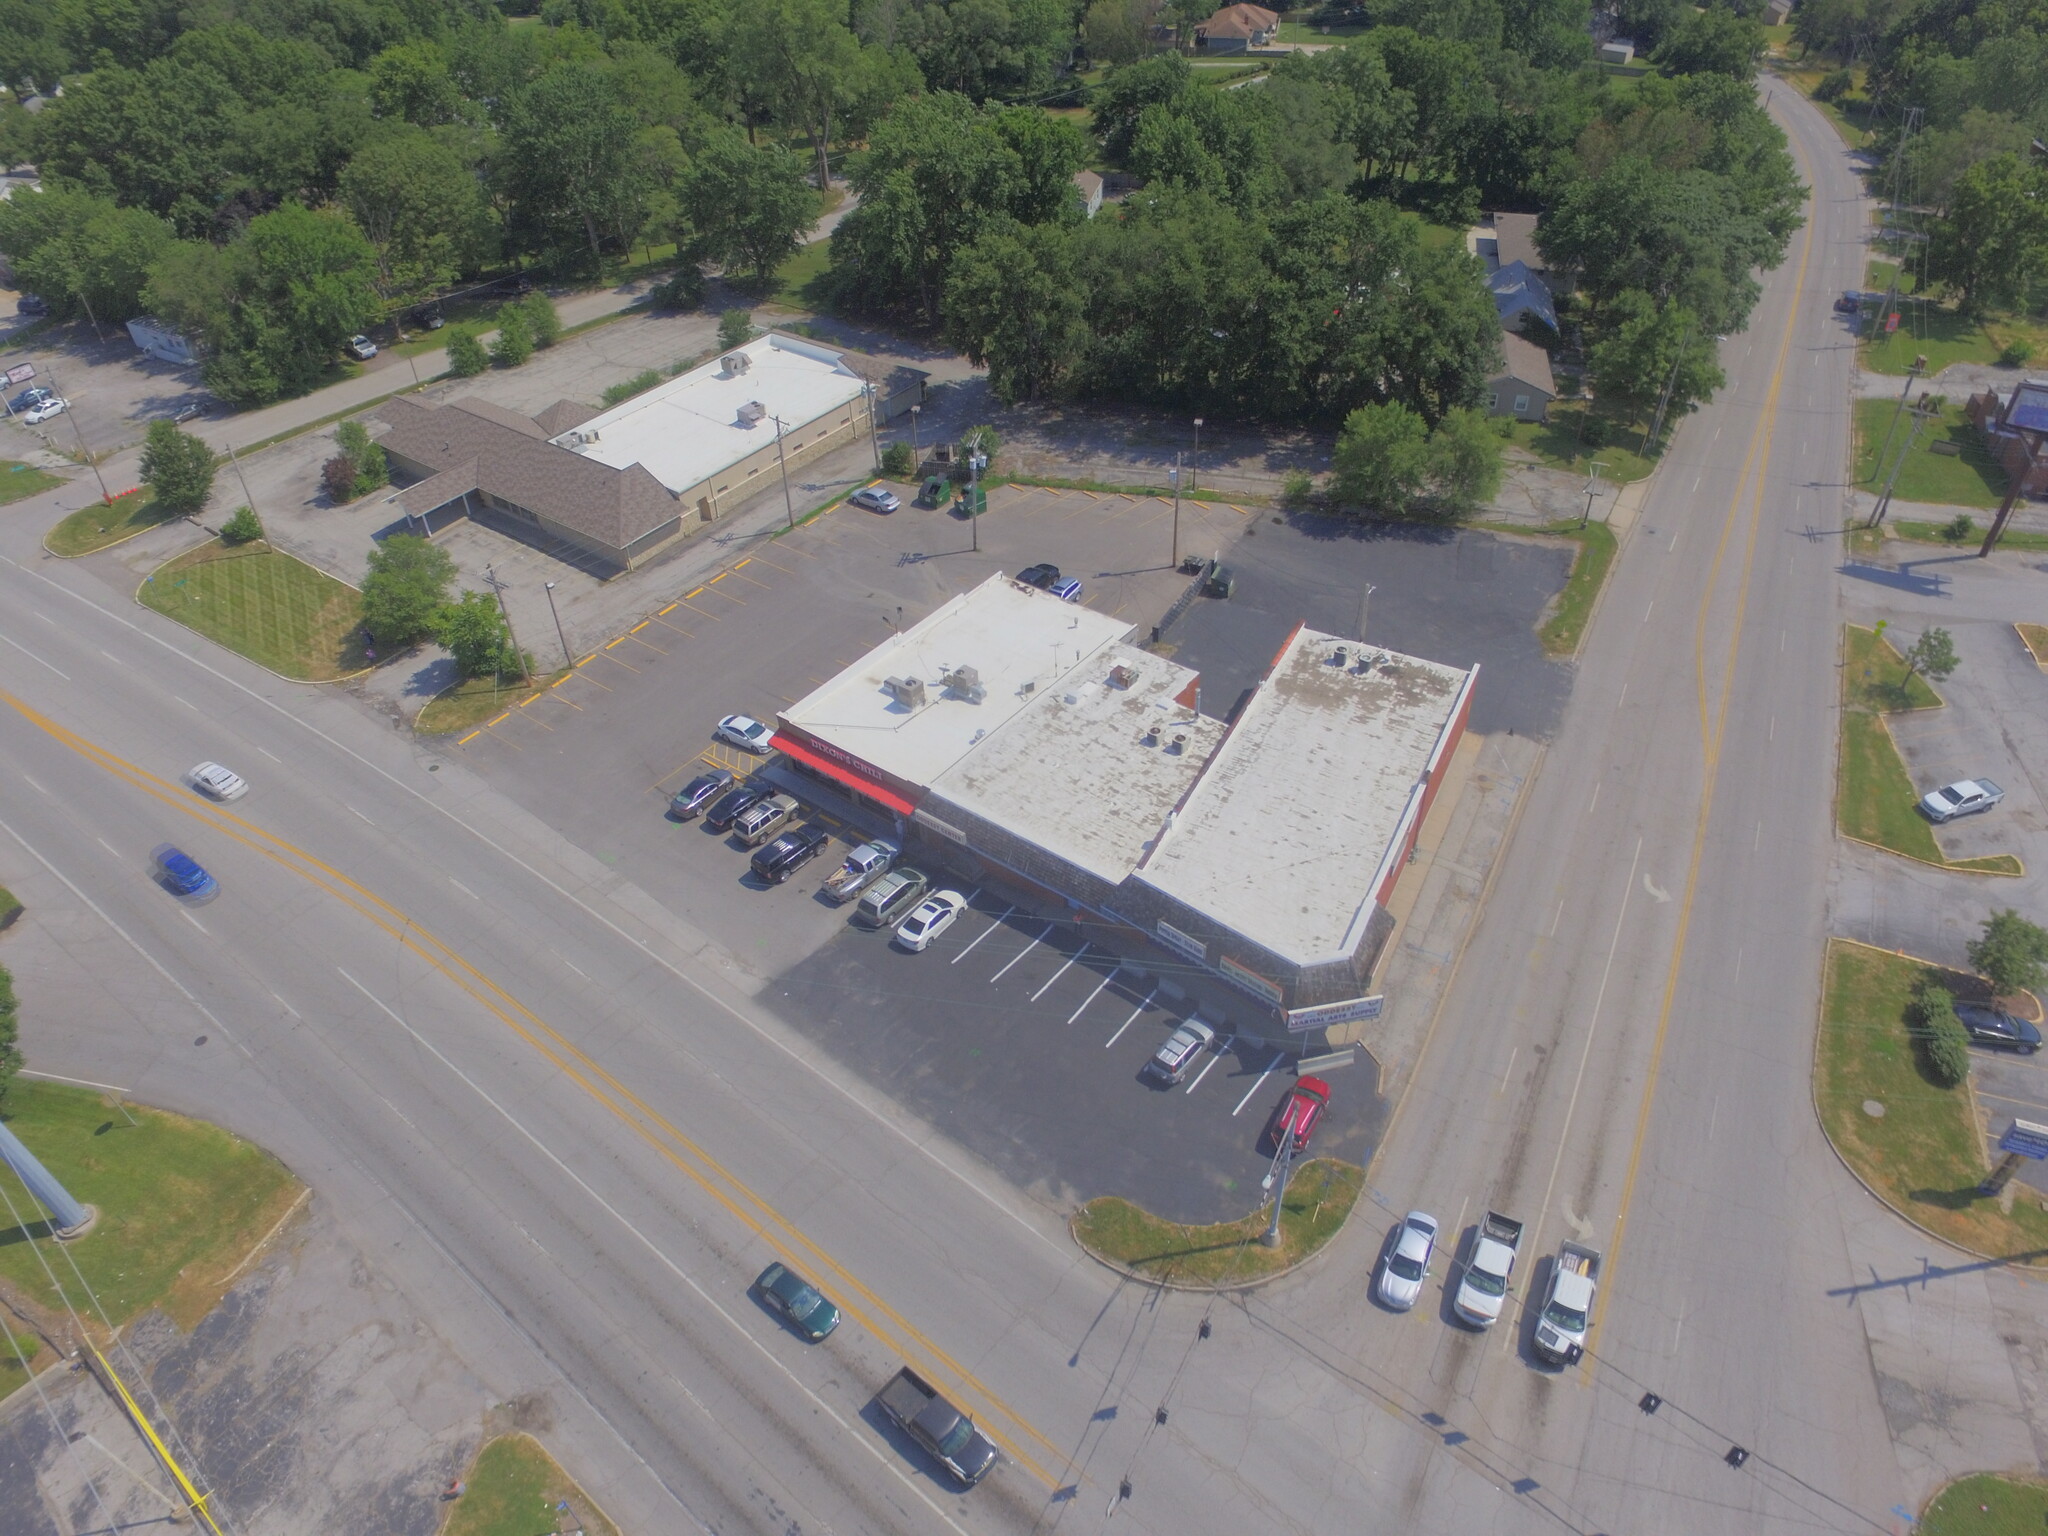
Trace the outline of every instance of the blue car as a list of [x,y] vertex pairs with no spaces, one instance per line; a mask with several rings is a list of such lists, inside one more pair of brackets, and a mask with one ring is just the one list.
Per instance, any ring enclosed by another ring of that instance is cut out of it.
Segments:
[[184,899],[200,901],[209,900],[218,893],[218,881],[189,855],[172,845],[164,844],[153,851],[153,859],[159,882],[174,895]]

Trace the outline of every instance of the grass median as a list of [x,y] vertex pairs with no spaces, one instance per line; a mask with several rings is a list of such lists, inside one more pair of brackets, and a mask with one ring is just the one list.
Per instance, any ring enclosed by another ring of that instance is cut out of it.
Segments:
[[1873,629],[1845,625],[1836,815],[1838,831],[1844,836],[1926,863],[1959,871],[2018,876],[2025,872],[2018,858],[2006,854],[1951,862],[1942,852],[1930,824],[1917,812],[1918,795],[1884,718],[1895,711],[1940,707],[1942,701],[1921,676],[1908,676],[1904,657]]
[[620,1536],[617,1529],[539,1443],[526,1434],[508,1434],[486,1443],[464,1481],[466,1485],[440,1536],[533,1536],[539,1532],[580,1530],[586,1536]]
[[1923,1070],[1906,1012],[1916,983],[1925,972],[1935,969],[1960,994],[1982,995],[1980,980],[1930,966],[1916,959],[1838,939],[1830,940],[1814,1072],[1814,1096],[1823,1127],[1843,1161],[1885,1202],[1938,1237],[1976,1253],[2030,1263],[2048,1262],[2048,1201],[2021,1184],[2007,1213],[1998,1198],[1980,1197],[1975,1190],[1988,1171],[1968,1089],[1942,1087]]
[[1310,1257],[1341,1229],[1362,1188],[1364,1169],[1332,1158],[1308,1159],[1295,1170],[1283,1201],[1280,1246],[1269,1249],[1258,1240],[1270,1222],[1270,1206],[1237,1221],[1204,1226],[1184,1226],[1163,1220],[1116,1196],[1099,1197],[1083,1206],[1071,1222],[1075,1239],[1090,1253],[1141,1278],[1195,1288],[1227,1289],[1286,1271]]
[[76,558],[99,551],[176,518],[179,514],[166,510],[145,494],[139,493],[120,498],[112,504],[96,501],[62,519],[47,533],[44,543],[51,553],[64,558]]
[[2038,1536],[2048,1528],[2048,1484],[1987,1474],[1964,1477],[1940,1491],[1928,1504],[1916,1528],[1920,1536],[2025,1536]]
[[172,559],[146,579],[137,596],[142,603],[285,677],[305,681],[331,681],[363,670],[371,664],[364,650],[359,594],[354,588],[262,542],[230,547],[216,540]]
[[74,1307],[97,1328],[91,1301],[79,1291],[73,1263],[115,1327],[157,1305],[187,1331],[212,1309],[252,1250],[298,1200],[302,1187],[276,1158],[218,1127],[148,1108],[122,1106],[94,1091],[23,1079],[13,1086],[5,1123],[75,1198],[98,1209],[98,1223],[85,1237],[64,1245],[44,1242],[49,1226],[12,1172],[0,1170],[0,1186],[12,1208],[0,1208],[0,1286],[54,1323],[63,1317],[63,1303],[43,1266],[47,1260]]
[[466,679],[440,692],[421,710],[415,722],[416,731],[426,734],[447,734],[464,731],[495,719],[501,713],[528,703],[566,673],[559,671],[551,675],[537,674],[532,688],[519,675]]
[[66,483],[64,479],[20,461],[0,460],[0,505],[29,497],[60,486]]
[[2048,625],[2021,622],[2015,624],[2015,628],[2037,665],[2048,668]]

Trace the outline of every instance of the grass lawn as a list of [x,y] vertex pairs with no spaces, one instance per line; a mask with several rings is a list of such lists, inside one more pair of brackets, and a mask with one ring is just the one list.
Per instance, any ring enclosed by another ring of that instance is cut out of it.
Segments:
[[1916,1528],[1921,1536],[2037,1536],[2048,1528],[2048,1484],[2025,1482],[1985,1473],[1960,1479],[1937,1494],[1924,1511]]
[[13,923],[25,909],[23,903],[6,887],[0,885],[0,931],[3,931]]
[[1332,1159],[1319,1158],[1300,1163],[1292,1176],[1283,1203],[1281,1244],[1270,1250],[1258,1241],[1271,1219],[1265,1210],[1236,1221],[1209,1226],[1183,1226],[1163,1221],[1120,1197],[1100,1197],[1085,1204],[1073,1219],[1073,1234],[1084,1248],[1147,1279],[1220,1289],[1279,1273],[1305,1260],[1340,1230],[1362,1187],[1364,1169]]
[[1583,530],[1569,522],[1552,525],[1542,531],[1575,540],[1579,547],[1566,584],[1558,596],[1551,613],[1538,632],[1547,653],[1568,656],[1578,650],[1595,603],[1619,546],[1611,528],[1603,522],[1591,522]]
[[[1917,443],[1898,470],[1894,495],[1906,501],[1995,509],[2002,501],[2008,485],[2004,471],[1990,456],[1981,433],[1969,422],[1959,401],[1945,405],[1938,421],[1920,426]],[[1885,436],[1899,407],[1896,400],[1866,398],[1855,401],[1854,416],[1857,442],[1855,482],[1867,490],[1879,493],[1913,421],[1909,414],[1901,414],[1888,447]],[[1943,441],[1959,448],[1956,454],[1936,454],[1932,446]]]
[[1336,42],[1365,33],[1371,28],[1362,24],[1338,24],[1326,26],[1296,21],[1281,21],[1276,41],[1292,43]]
[[[19,1078],[11,1091],[6,1123],[75,1198],[98,1208],[99,1222],[88,1236],[64,1246],[116,1326],[159,1304],[184,1330],[193,1327],[217,1302],[230,1276],[298,1198],[302,1186],[271,1155],[215,1126],[132,1105],[123,1109],[97,1092]],[[37,1254],[47,1260],[82,1312],[87,1311],[67,1261],[41,1242],[48,1228],[39,1215],[24,1231],[12,1215],[0,1210],[0,1281],[41,1308],[62,1311]],[[25,1219],[36,1208],[11,1172],[0,1170],[0,1185]]]
[[[2048,1258],[2048,1213],[2040,1196],[2020,1185],[2010,1214],[2001,1212],[1999,1200],[1974,1194],[1988,1170],[1969,1097],[1962,1087],[1942,1088],[1922,1072],[1905,1013],[1914,985],[1924,971],[1937,970],[1954,989],[1982,998],[1984,986],[1974,978],[1940,971],[1918,960],[1836,939],[1830,941],[1814,1073],[1814,1094],[1821,1121],[1836,1149],[1864,1181],[1892,1206],[1945,1239],[1977,1253],[2037,1260]],[[1866,1112],[1867,1101],[1883,1105],[1881,1117]]]
[[291,679],[325,682],[358,672],[371,664],[363,649],[358,591],[261,541],[231,549],[216,540],[171,560],[144,581],[137,598],[147,606],[185,624],[209,638]]
[[[440,1536],[533,1536],[537,1533],[580,1529],[588,1536],[620,1536],[617,1530],[538,1442],[525,1434],[509,1434],[486,1443],[465,1480],[468,1488],[456,1502]],[[571,1508],[558,1512],[557,1504],[566,1500]]]
[[[1951,537],[1948,524],[1898,520],[1887,522],[1885,531],[1892,537],[1907,541],[1941,545],[1952,548],[1976,549],[1988,529],[1989,519],[1973,520],[1971,530],[1961,538]],[[2009,528],[2000,537],[1999,550],[2048,551],[2048,533]]]
[[467,679],[436,695],[421,711],[415,722],[415,730],[428,734],[446,734],[466,730],[492,720],[507,710],[524,706],[545,691],[562,672],[536,675],[535,686],[529,690],[520,677]]
[[64,479],[18,461],[0,460],[0,505],[38,494],[66,483]]
[[[1852,69],[1856,92],[1834,103],[1812,102],[1827,118],[1848,147],[1854,149],[1864,147],[1870,140],[1871,113],[1869,98],[1860,94],[1865,83],[1866,69],[1859,64]],[[1780,65],[1776,73],[1811,100],[1814,87],[1828,74],[1833,72],[1833,66],[1822,60],[1807,61],[1803,59],[1797,66],[1787,63]]]
[[159,507],[145,492],[120,498],[110,506],[96,501],[64,518],[45,535],[45,546],[54,554],[68,559],[86,555],[120,542],[177,516]]
[[[2028,623],[2017,623],[2015,627],[2021,638],[2038,665],[2048,668],[2048,626]],[[5,902],[0,900],[0,910],[4,910]]]
[[828,309],[828,298],[823,281],[831,265],[830,240],[822,240],[804,246],[777,268],[767,301],[818,312]]
[[1942,700],[1921,676],[1907,677],[1903,656],[1872,629],[1845,625],[1841,734],[1836,802],[1837,830],[1843,835],[1940,867],[1984,873],[2020,875],[2021,863],[2009,854],[1962,861],[1947,861],[1936,842],[1932,827],[1916,810],[1918,795],[1883,717],[1891,711],[1940,707]]
[[1656,468],[1657,454],[1644,458],[1629,445],[1641,444],[1644,426],[1629,429],[1604,412],[1598,417],[1610,446],[1590,449],[1580,441],[1582,419],[1590,407],[1585,402],[1554,402],[1546,422],[1527,422],[1498,418],[1508,424],[1505,440],[1535,456],[1544,466],[1587,475],[1594,460],[1602,462],[1601,479],[1606,484],[1627,483],[1647,477]]
[[1862,350],[1862,366],[1874,372],[1904,376],[1917,355],[1926,355],[1930,374],[1957,362],[1994,364],[2007,344],[2019,341],[2031,347],[2034,358],[2048,358],[2048,324],[2027,316],[1999,313],[1976,319],[1964,318],[1952,308],[1931,302],[1903,304],[1899,328],[1889,335],[1867,339]]

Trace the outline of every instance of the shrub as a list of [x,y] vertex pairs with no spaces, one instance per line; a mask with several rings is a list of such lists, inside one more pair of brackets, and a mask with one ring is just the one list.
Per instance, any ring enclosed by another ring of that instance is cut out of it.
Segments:
[[488,349],[492,362],[500,367],[515,368],[524,364],[532,355],[534,348],[534,338],[526,317],[518,308],[509,306],[501,312],[498,334]]
[[322,481],[331,501],[338,505],[352,500],[355,495],[357,467],[344,452],[329,458],[322,466]]
[[511,649],[509,633],[498,604],[490,594],[465,590],[458,601],[443,606],[434,618],[434,634],[449,651],[462,676],[471,678],[519,671],[518,659]]
[[984,424],[969,428],[961,437],[961,447],[969,454],[979,452],[993,465],[1001,448],[1001,437],[993,426]]
[[2048,932],[2021,916],[2015,909],[2003,909],[1984,920],[1982,938],[1968,942],[1967,951],[1971,964],[1991,981],[2000,994],[2030,991],[2041,987],[2048,970]]
[[1825,75],[1815,86],[1812,92],[1813,99],[1825,103],[1837,103],[1854,88],[1854,76],[1848,68],[1840,68]]
[[1909,1006],[1909,1016],[1925,1074],[1940,1087],[1955,1087],[1967,1077],[1969,1070],[1968,1035],[1955,1013],[1952,996],[1936,977],[1926,975],[1918,984],[1913,1002]]
[[648,369],[628,380],[607,387],[602,394],[602,402],[607,407],[614,406],[636,395],[654,387],[662,381],[662,376],[658,370]]
[[2012,368],[2024,367],[2033,357],[2033,349],[2030,343],[2023,339],[2015,339],[2005,344],[1998,355],[1998,363],[2002,366]]
[[737,347],[752,339],[756,334],[751,315],[746,309],[735,308],[724,311],[721,316],[717,332],[719,347],[726,349]]
[[706,284],[703,272],[694,262],[685,262],[666,279],[651,290],[650,296],[655,308],[678,310],[693,310],[704,304]]
[[562,325],[552,300],[544,293],[537,291],[528,295],[515,306],[525,319],[534,345],[538,350],[552,347],[562,335]]
[[1940,528],[1942,538],[1952,543],[1960,543],[1970,538],[1974,530],[1974,520],[1967,514],[1958,514],[1955,518]]
[[263,537],[263,526],[251,506],[243,505],[236,510],[222,527],[219,537],[228,545],[241,545]]
[[451,332],[446,348],[450,371],[458,377],[471,377],[482,373],[489,364],[488,354],[471,327],[458,327]]
[[343,500],[366,494],[389,482],[389,463],[384,450],[372,441],[360,421],[349,420],[341,423],[336,430],[336,440],[341,456],[348,460],[354,471],[351,491],[336,498]]
[[210,494],[218,464],[213,450],[197,437],[184,431],[169,420],[156,420],[149,427],[139,471],[159,505],[182,514],[194,513],[202,507]]
[[440,609],[447,603],[447,590],[457,574],[453,560],[446,551],[414,535],[398,534],[385,539],[370,555],[361,590],[363,622],[375,639],[392,647],[404,647],[433,634]]
[[1290,506],[1302,506],[1308,504],[1314,493],[1314,478],[1305,471],[1296,470],[1288,472],[1283,481],[1282,502]]
[[916,454],[909,443],[897,442],[887,445],[882,454],[882,465],[884,474],[893,479],[906,480],[915,474],[917,466]]

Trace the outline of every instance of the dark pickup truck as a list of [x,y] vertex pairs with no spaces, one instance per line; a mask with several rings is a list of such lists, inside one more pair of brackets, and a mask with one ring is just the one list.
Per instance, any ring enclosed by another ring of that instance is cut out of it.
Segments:
[[903,1367],[878,1396],[877,1403],[882,1412],[942,1464],[965,1486],[972,1487],[984,1478],[998,1460],[998,1448],[977,1429],[970,1418],[909,1367]]

